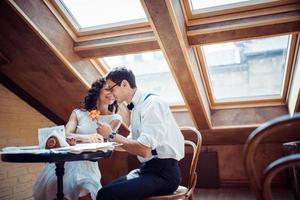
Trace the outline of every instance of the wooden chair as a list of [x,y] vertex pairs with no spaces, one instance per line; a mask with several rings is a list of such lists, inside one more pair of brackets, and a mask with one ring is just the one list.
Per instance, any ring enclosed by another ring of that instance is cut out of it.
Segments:
[[286,115],[278,117],[267,122],[263,124],[254,130],[249,136],[246,142],[244,149],[244,167],[249,179],[250,184],[251,188],[254,193],[257,200],[263,200],[262,185],[262,172],[257,171],[256,164],[254,160],[256,151],[259,143],[270,138],[267,137],[273,136],[271,137],[274,141],[275,137],[277,141],[288,141],[299,140],[300,134],[300,112],[293,115],[295,116]]
[[[194,198],[194,191],[197,181],[197,174],[196,170],[200,152],[202,143],[202,138],[200,133],[196,128],[190,127],[181,127],[182,134],[184,135],[185,143],[185,154],[186,154],[185,158],[180,161],[179,165],[185,164],[181,169],[182,175],[187,174],[188,174],[187,180],[182,182],[187,182],[185,186],[180,185],[177,189],[173,194],[160,196],[154,196],[146,198],[146,200],[165,200],[170,199],[174,200],[185,199],[193,200]],[[192,153],[192,157],[190,160],[189,167],[185,167],[187,166],[185,162],[186,162],[188,158],[190,153]],[[186,173],[183,173],[185,169]]]
[[[285,169],[293,167],[297,165],[298,166],[300,166],[300,154],[298,153],[296,154],[290,155],[282,157],[274,161],[270,164],[268,166],[264,171],[263,180],[263,187],[262,192],[263,190],[263,196],[265,200],[270,200],[272,199],[271,188],[271,183],[274,177],[280,172]],[[300,197],[296,197],[296,199],[298,198]]]

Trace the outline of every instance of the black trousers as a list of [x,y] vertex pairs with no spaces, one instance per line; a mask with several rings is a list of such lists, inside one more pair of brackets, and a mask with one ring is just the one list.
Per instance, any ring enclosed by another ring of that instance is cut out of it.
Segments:
[[145,163],[138,169],[133,170],[127,175],[119,178],[113,181],[99,190],[97,197],[97,200],[138,200],[147,197],[155,195],[159,195],[170,194],[176,190],[180,183],[181,179],[180,172],[177,160],[171,159],[157,159],[155,158]]

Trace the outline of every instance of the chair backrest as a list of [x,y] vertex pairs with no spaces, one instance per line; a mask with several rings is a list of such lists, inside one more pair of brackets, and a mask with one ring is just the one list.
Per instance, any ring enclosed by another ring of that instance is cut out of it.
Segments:
[[177,191],[170,195],[154,196],[146,198],[146,200],[153,200],[182,199],[193,199],[193,193],[196,185],[197,179],[197,175],[196,170],[200,152],[202,143],[202,138],[200,133],[196,128],[192,127],[182,127],[180,128],[185,140],[185,156],[179,163],[180,168],[183,180],[182,185],[186,186],[188,190],[186,192],[186,189],[182,190],[180,186],[177,190]]
[[293,115],[295,116],[286,115],[278,117],[267,122],[263,124],[254,130],[249,136],[246,142],[244,149],[244,167],[249,179],[251,188],[256,196],[256,199],[260,200],[263,199],[262,190],[262,172],[258,172],[255,160],[254,162],[255,155],[258,145],[261,141],[265,140],[270,136],[272,136],[272,139],[276,138],[280,141],[288,141],[299,140],[300,134],[300,112]]
[[[188,197],[192,195],[196,185],[197,179],[197,174],[196,170],[198,162],[202,144],[202,137],[200,133],[196,128],[192,127],[180,127],[181,130],[185,140],[185,147],[186,145],[185,151],[186,149],[185,155],[187,155],[192,152],[192,158],[189,170],[187,184],[188,191],[187,195]],[[184,168],[180,170],[183,172]]]
[[[265,170],[264,169],[263,181],[262,183],[263,187],[262,192],[263,190],[263,196],[265,200],[270,200],[272,199],[271,188],[271,183],[274,177],[280,172],[285,169],[297,166],[300,166],[300,154],[298,153],[296,154],[290,155],[282,157],[276,160],[269,164]],[[297,200],[300,197],[296,197]]]

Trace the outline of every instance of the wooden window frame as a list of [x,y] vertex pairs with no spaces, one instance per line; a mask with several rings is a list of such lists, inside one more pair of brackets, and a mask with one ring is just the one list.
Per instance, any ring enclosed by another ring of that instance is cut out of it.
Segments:
[[250,98],[246,100],[239,100],[241,101],[233,100],[235,101],[217,102],[215,101],[212,95],[212,89],[209,82],[208,73],[206,65],[205,66],[204,56],[200,47],[194,47],[194,52],[196,56],[198,65],[198,69],[199,69],[202,81],[203,81],[206,94],[211,109],[214,110],[220,109],[239,108],[255,107],[276,106],[287,105],[288,100],[287,99],[290,85],[292,80],[291,77],[293,66],[293,62],[295,55],[297,49],[299,45],[297,42],[298,34],[291,34],[288,48],[288,52],[286,64],[286,69],[284,75],[282,89],[282,98],[266,98],[262,99]]
[[[192,10],[189,3],[189,0],[182,0],[181,3],[187,26],[211,23],[232,20],[246,18],[256,16],[268,15],[273,14],[284,12],[293,11],[299,9],[294,5],[300,2],[296,0],[287,0],[277,1],[255,4],[252,5],[248,3],[239,3],[237,7],[227,8],[223,10],[214,10],[212,9],[202,13],[198,11],[194,12]],[[243,4],[245,6],[239,6]]]
[[79,42],[92,40],[112,37],[139,33],[152,32],[149,22],[142,20],[131,20],[126,22],[122,22],[110,24],[84,28],[80,28],[78,24],[69,11],[68,11],[60,0],[43,0],[52,13],[53,13],[75,42]]

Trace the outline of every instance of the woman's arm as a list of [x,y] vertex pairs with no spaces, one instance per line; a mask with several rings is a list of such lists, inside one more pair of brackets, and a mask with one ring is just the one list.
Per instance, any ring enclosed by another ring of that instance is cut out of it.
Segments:
[[78,122],[77,117],[75,112],[73,111],[71,114],[71,115],[68,122],[67,121],[66,128],[66,136],[70,136],[70,135],[75,133],[77,125],[78,125]]
[[[116,134],[115,139],[114,137],[113,141],[116,142],[123,144],[121,147],[118,147],[118,150],[122,151],[122,149],[132,154],[138,155],[146,158],[147,157],[150,155],[151,155],[151,148],[147,147],[135,140],[129,139],[119,134]],[[112,132],[112,129],[110,125],[105,123],[100,123],[97,129],[97,132],[106,138],[108,138],[110,133]]]
[[92,143],[101,142],[103,141],[103,137],[97,133],[93,134],[85,135],[76,134],[76,128],[78,124],[78,121],[76,113],[73,111],[71,115],[67,124],[66,125],[66,137],[72,137],[76,139],[76,141],[86,143]]

